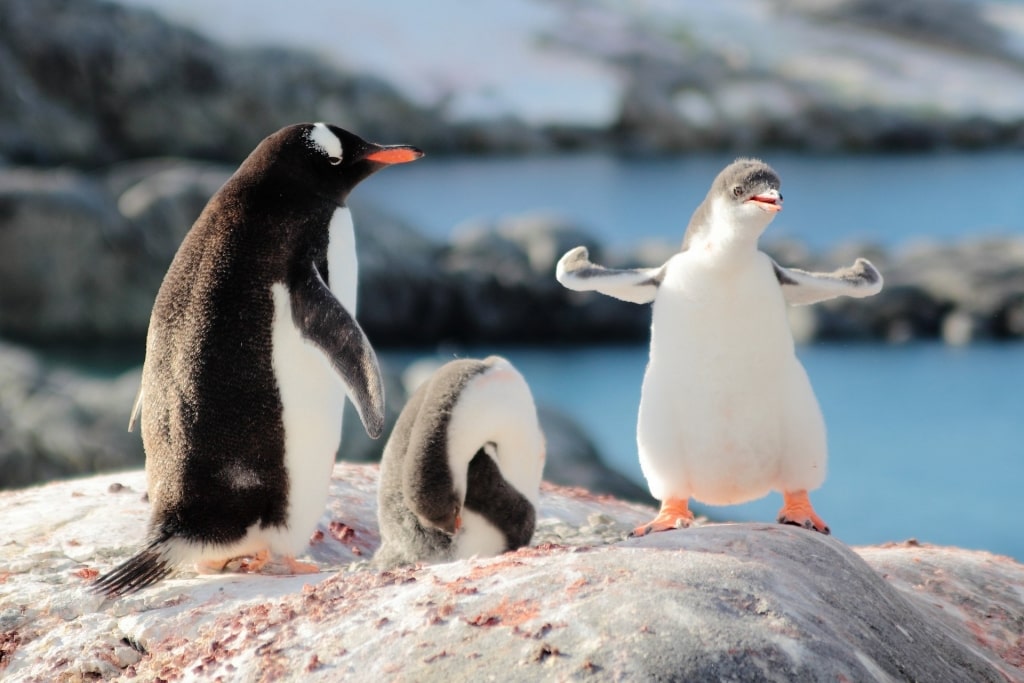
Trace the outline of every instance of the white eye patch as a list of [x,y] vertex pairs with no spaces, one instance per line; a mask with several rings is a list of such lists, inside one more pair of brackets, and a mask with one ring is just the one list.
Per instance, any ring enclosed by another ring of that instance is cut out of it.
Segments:
[[341,140],[322,122],[316,122],[308,132],[307,136],[310,146],[327,157],[335,165],[339,164],[343,157]]

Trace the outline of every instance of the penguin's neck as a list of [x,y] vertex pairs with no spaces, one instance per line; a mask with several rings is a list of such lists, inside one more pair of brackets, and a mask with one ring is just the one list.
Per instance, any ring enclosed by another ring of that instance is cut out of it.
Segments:
[[758,242],[768,222],[762,224],[745,217],[717,202],[713,202],[705,214],[706,223],[701,230],[697,231],[689,247],[700,255],[723,265],[740,264],[750,259],[759,251]]
[[358,270],[353,220],[350,211],[346,206],[340,206],[334,211],[328,226],[327,262],[328,266],[328,285],[333,294],[352,315],[356,315]]

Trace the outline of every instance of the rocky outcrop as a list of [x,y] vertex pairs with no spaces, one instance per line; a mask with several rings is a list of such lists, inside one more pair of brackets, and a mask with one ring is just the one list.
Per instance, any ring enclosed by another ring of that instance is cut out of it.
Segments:
[[348,74],[305,53],[279,49],[229,49],[162,19],[153,12],[95,0],[11,0],[0,4],[0,30],[6,38],[0,46],[0,73],[6,86],[0,93],[0,157],[13,162],[49,165],[71,163],[90,167],[125,159],[165,155],[236,161],[244,156],[268,133],[294,122],[320,119],[340,122],[372,138],[399,143],[409,130],[417,130],[417,143],[444,148],[447,133],[436,115],[415,106],[388,85],[373,77]]
[[[122,163],[96,175],[73,171],[0,170],[0,291],[0,334],[38,345],[56,344],[97,345],[128,342],[141,348],[156,291],[177,248],[195,217],[232,170],[225,166],[171,159]],[[429,346],[441,343],[575,343],[647,341],[650,309],[598,295],[573,293],[560,286],[552,275],[559,256],[576,245],[587,245],[595,261],[622,267],[663,263],[678,247],[670,244],[645,244],[626,251],[607,250],[583,228],[556,215],[536,213],[465,225],[448,244],[433,242],[373,204],[353,198],[360,263],[360,320],[376,346]],[[792,311],[795,332],[801,340],[865,339],[896,342],[937,337],[956,345],[979,339],[1018,339],[1024,336],[1024,241],[1017,237],[968,240],[958,244],[918,243],[891,252],[871,245],[844,245],[817,255],[798,244],[769,242],[766,247],[782,263],[808,269],[832,270],[863,254],[873,260],[887,278],[884,292],[868,301],[841,299]]]
[[1024,565],[985,553],[907,544],[851,549],[838,540],[792,527],[759,524],[709,525],[622,541],[627,529],[648,519],[654,510],[547,485],[541,491],[538,531],[531,547],[506,555],[384,572],[370,570],[367,560],[379,545],[374,504],[377,468],[341,464],[335,469],[329,504],[304,558],[322,566],[321,574],[302,576],[245,575],[197,576],[186,570],[142,593],[109,603],[87,591],[90,580],[134,551],[147,515],[141,472],[127,472],[0,495],[6,542],[0,548],[3,594],[0,606],[0,668],[7,681],[225,678],[245,680],[649,680],[759,680],[1024,681],[1024,601],[1020,595]]
[[[379,78],[346,70],[344,51],[330,45],[302,45],[310,51],[279,48],[230,48],[167,21],[150,11],[99,0],[8,0],[0,5],[0,77],[7,87],[0,91],[0,160],[38,165],[72,164],[85,167],[139,157],[169,155],[235,161],[269,132],[289,123],[313,119],[336,121],[381,141],[414,142],[433,151],[501,151],[514,153],[586,148],[617,149],[630,154],[728,147],[746,150],[763,145],[817,150],[1024,145],[1024,51],[1019,10],[1007,3],[847,0],[825,3],[796,0],[734,0],[697,6],[546,3],[543,20],[507,26],[514,42],[536,45],[511,88],[538,83],[542,89],[559,90],[557,76],[537,72],[558,58],[601,75],[597,90],[568,82],[565,89],[581,93],[578,113],[561,103],[557,115],[515,110],[516,92],[450,92],[449,55],[418,54],[420,80],[438,81],[433,101],[417,91],[421,105]],[[476,96],[497,103],[468,118],[452,101]],[[313,53],[332,52],[332,62]],[[201,24],[201,3],[194,3]]]
[[[0,334],[41,343],[112,343],[144,339],[154,296],[180,241],[217,186],[208,183],[197,190],[179,182],[172,195],[162,184],[163,170],[147,165],[152,173],[116,195],[104,186],[108,178],[69,170],[52,171],[16,169],[0,172],[0,252],[6,256],[0,260]],[[202,165],[181,165],[178,172],[201,176],[206,171]],[[111,181],[116,188],[127,181],[121,169],[114,169]],[[205,195],[201,202],[191,201],[196,193]]]
[[615,69],[624,83],[617,118],[610,131],[617,147],[635,153],[689,149],[784,147],[822,151],[858,149],[924,149],[960,146],[1021,145],[1024,140],[1024,97],[990,96],[997,91],[1023,88],[1020,15],[990,3],[914,0],[895,4],[877,0],[839,0],[825,3],[802,0],[732,0],[696,7],[671,5],[633,7],[620,3],[598,7],[562,1],[567,17],[548,37],[553,44]]
[[0,343],[0,489],[11,489],[46,481],[141,466],[144,456],[140,436],[127,431],[129,415],[139,385],[140,373],[136,370],[106,378],[84,375],[71,369],[43,361],[40,356],[27,350]]

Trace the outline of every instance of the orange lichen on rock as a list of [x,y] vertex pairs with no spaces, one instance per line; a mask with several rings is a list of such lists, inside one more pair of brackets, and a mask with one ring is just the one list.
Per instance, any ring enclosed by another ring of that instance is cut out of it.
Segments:
[[511,627],[516,627],[539,616],[540,610],[536,603],[531,600],[519,600],[513,601],[506,596],[492,609],[486,610],[467,620],[470,625],[479,626],[492,626],[499,625]]

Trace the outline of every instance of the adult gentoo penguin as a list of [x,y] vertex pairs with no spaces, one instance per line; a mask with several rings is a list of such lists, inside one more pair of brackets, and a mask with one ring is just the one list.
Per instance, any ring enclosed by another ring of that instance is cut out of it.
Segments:
[[461,359],[446,363],[418,388],[403,409],[386,446],[381,462],[378,514],[382,543],[373,560],[378,567],[495,555],[528,544],[534,532],[539,488],[545,455],[545,444],[530,389],[518,371],[506,360],[494,355],[483,360]]
[[331,124],[289,125],[263,140],[206,206],[181,245],[158,292],[150,322],[141,387],[131,422],[140,410],[151,515],[148,540],[142,551],[95,582],[94,589],[112,598],[157,583],[181,563],[195,560],[201,569],[222,569],[230,558],[251,556],[250,569],[259,570],[274,552],[296,573],[316,571],[316,567],[293,559],[304,548],[325,505],[330,475],[341,434],[342,412],[346,395],[353,401],[367,432],[375,439],[383,431],[384,392],[375,353],[355,318],[357,277],[353,222],[344,200],[359,182],[387,165],[415,160],[423,153],[411,146],[379,146]]
[[859,257],[852,266],[829,273],[814,273],[780,266],[758,248],[758,238],[782,207],[779,176],[767,164],[755,159],[737,159],[716,177],[707,195],[691,217],[680,251],[659,267],[612,271],[590,262],[586,248],[579,247],[562,256],[555,276],[565,286],[576,291],[596,291],[633,303],[653,303],[650,356],[643,383],[637,433],[639,460],[653,496],[661,501],[661,511],[652,522],[634,530],[634,536],[690,525],[689,497],[716,506],[759,499],[773,489],[782,492],[784,502],[777,521],[829,533],[829,528],[813,509],[807,495],[824,481],[827,455],[824,420],[805,371],[796,356],[785,304],[809,304],[839,296],[866,297],[882,290],[882,277],[871,263]]

